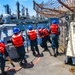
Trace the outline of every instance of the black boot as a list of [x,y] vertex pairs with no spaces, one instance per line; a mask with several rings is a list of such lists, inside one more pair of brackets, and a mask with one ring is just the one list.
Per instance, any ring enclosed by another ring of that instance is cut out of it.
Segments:
[[57,57],[57,54],[54,54],[54,57]]
[[46,48],[42,51],[44,52],[49,50],[50,49]]
[[57,52],[56,52],[58,56],[59,54],[58,50]]
[[38,51],[37,54],[38,57],[41,55]]
[[23,66],[25,64],[21,62],[20,61],[20,66]]
[[33,52],[33,56],[36,56],[36,54],[37,53]]
[[24,58],[24,63],[27,64],[27,60],[25,59]]
[[23,62],[23,58],[21,58],[20,61],[20,66],[23,66],[25,64]]
[[57,55],[59,55],[58,48],[56,50]]
[[56,49],[53,49],[54,55],[54,57],[57,57]]

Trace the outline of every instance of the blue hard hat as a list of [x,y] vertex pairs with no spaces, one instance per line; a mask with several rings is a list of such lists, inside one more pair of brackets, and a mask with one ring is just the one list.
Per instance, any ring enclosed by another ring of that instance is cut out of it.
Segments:
[[43,29],[46,27],[42,26],[42,30]]
[[54,20],[53,19],[52,24],[57,24],[57,22],[58,21]]
[[32,30],[32,26],[28,26],[28,29],[31,30]]
[[19,30],[16,26],[13,30],[14,35],[15,33],[19,33],[20,30]]
[[0,40],[1,43],[4,43],[4,40]]
[[39,26],[36,28],[41,29],[41,27]]

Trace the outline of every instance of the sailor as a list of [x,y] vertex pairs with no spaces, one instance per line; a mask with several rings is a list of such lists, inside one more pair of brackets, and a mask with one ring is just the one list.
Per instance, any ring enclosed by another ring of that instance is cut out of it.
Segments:
[[[34,56],[39,55],[40,55],[37,42],[37,35],[35,30],[33,30],[31,25],[28,27],[29,31],[28,30],[27,34],[30,40],[31,49]],[[37,51],[37,55],[36,53]]]
[[[48,50],[47,43],[47,38],[46,37],[48,34],[45,29],[46,28],[42,27],[40,32],[41,32],[42,35],[41,36],[42,40],[41,47],[45,48],[44,49],[44,51],[47,51]],[[39,31],[39,30],[38,29],[38,31]]]
[[50,33],[50,32],[47,28],[43,27],[42,26],[43,33],[46,40],[46,41],[50,42],[51,45]]
[[60,29],[58,25],[56,20],[53,20],[52,23],[51,27],[50,25],[50,30],[52,38],[52,48],[54,53],[54,57],[56,57],[58,53],[58,49],[59,45],[58,40],[60,32]]
[[39,43],[42,48],[44,48],[42,40],[43,36],[44,37],[42,32],[42,28],[39,26],[38,25],[37,30],[39,39],[38,39],[40,43]]
[[41,39],[43,36],[42,29],[39,25],[38,27],[38,35]]
[[[21,33],[20,34],[20,30],[16,27],[13,29],[12,42],[13,44],[16,48],[18,54],[20,58],[20,66],[24,65],[23,64],[27,64],[27,59],[26,61],[25,54],[26,54],[23,42],[24,42],[24,39]],[[24,60],[24,63],[23,62]]]
[[[13,64],[6,50],[6,47],[4,43],[4,40],[0,40],[0,59],[1,69],[2,75],[7,75],[7,72],[4,71],[5,65],[5,59],[4,54],[10,62],[12,64]],[[14,65],[14,67],[15,67],[15,66]]]

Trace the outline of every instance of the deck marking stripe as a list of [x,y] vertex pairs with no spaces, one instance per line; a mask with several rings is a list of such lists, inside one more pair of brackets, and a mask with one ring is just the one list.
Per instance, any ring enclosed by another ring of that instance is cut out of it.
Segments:
[[8,67],[9,68],[5,67],[5,71],[18,71],[22,69],[22,67],[18,66],[20,67],[12,67],[14,68]]
[[39,62],[40,58],[39,56],[34,62],[33,60],[33,64],[35,64]]

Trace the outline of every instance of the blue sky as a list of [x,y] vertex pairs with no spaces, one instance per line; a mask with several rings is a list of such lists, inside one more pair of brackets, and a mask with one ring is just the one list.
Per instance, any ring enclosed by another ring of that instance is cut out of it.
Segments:
[[[3,13],[4,15],[5,11],[3,5],[9,4],[10,7],[12,12],[15,13],[16,13],[16,2],[19,1],[21,5],[24,5],[27,9],[28,7],[29,12],[29,15],[32,15],[30,16],[35,15],[35,11],[33,9],[33,0],[0,0],[0,14]],[[41,3],[42,1],[47,2],[49,0],[34,0],[38,3]],[[20,7],[21,9],[21,6]]]

